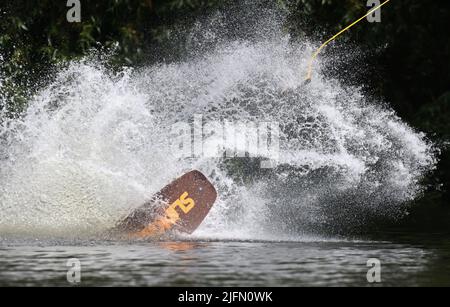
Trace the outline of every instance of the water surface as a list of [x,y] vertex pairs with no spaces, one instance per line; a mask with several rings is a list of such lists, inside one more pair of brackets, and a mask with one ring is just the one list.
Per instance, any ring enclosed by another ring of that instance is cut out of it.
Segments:
[[81,286],[370,286],[366,279],[368,258],[377,258],[382,262],[382,286],[450,286],[450,247],[449,240],[437,234],[416,239],[409,235],[403,235],[399,240],[403,243],[367,240],[323,240],[299,242],[243,241],[200,241],[121,242],[71,241],[8,239],[2,239],[0,247],[0,286],[73,286],[67,280],[67,261],[71,258],[78,258],[81,263]]

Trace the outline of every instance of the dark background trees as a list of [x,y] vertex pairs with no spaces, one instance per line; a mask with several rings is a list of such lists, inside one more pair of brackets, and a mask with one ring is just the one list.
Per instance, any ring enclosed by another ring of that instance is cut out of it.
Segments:
[[[325,73],[332,75],[344,70],[351,72],[345,81],[349,83],[364,83],[371,95],[383,97],[403,119],[419,130],[426,132],[440,147],[442,151],[437,171],[425,180],[429,190],[415,205],[410,218],[404,224],[415,229],[428,228],[448,228],[450,216],[450,154],[446,144],[450,135],[450,40],[447,33],[450,28],[450,17],[447,0],[393,0],[382,10],[382,22],[373,24],[363,22],[340,38],[340,42],[329,47],[327,52],[331,52],[341,44],[350,44],[371,52],[365,59],[367,69],[360,71],[351,59],[329,68]],[[224,10],[240,1],[200,0],[127,0],[82,1],[82,23],[70,23],[66,22],[66,1],[43,0],[37,1],[16,0],[0,4],[0,68],[10,85],[5,87],[11,97],[11,110],[19,110],[24,107],[30,84],[37,85],[54,63],[83,56],[92,48],[106,48],[115,46],[116,51],[114,59],[118,64],[137,65],[160,60],[156,51],[173,39],[173,29],[218,8]],[[306,36],[321,42],[367,11],[366,0],[266,0],[267,5],[276,5],[288,15],[284,28],[296,39]]]

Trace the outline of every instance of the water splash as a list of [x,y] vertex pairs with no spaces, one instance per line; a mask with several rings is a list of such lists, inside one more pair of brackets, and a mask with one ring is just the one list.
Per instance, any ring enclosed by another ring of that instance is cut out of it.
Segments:
[[[208,218],[195,235],[199,237],[216,237],[270,239],[327,231],[346,231],[349,225],[363,226],[373,218],[395,218],[404,215],[407,202],[418,196],[421,191],[420,179],[436,164],[431,145],[422,134],[414,131],[381,103],[364,96],[360,89],[342,85],[338,79],[328,79],[318,71],[311,84],[304,86],[303,81],[307,62],[312,49],[309,44],[292,44],[288,36],[279,33],[262,38],[247,40],[224,40],[215,38],[218,44],[198,54],[199,39],[190,41],[196,51],[189,59],[178,63],[153,65],[137,70],[125,68],[117,74],[109,70],[102,62],[88,58],[70,63],[58,71],[54,80],[28,101],[28,108],[20,118],[9,121],[3,114],[0,135],[2,145],[0,155],[0,234],[90,236],[104,232],[132,208],[138,206],[166,184],[187,170],[199,169],[212,179],[219,192],[219,199]],[[200,157],[181,159],[165,145],[171,136],[166,127],[178,121],[190,121],[195,114],[202,114],[207,120],[222,119],[242,121],[273,121],[281,124],[280,163],[275,169],[262,171],[249,159],[229,159]],[[208,38],[218,33],[209,31]],[[248,180],[239,180],[244,175]]]

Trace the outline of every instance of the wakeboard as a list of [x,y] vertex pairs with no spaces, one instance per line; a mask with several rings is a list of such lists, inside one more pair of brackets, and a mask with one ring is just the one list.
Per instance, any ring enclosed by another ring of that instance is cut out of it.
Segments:
[[200,171],[194,170],[183,175],[166,186],[161,191],[157,193],[147,202],[133,211],[125,218],[119,222],[115,229],[119,234],[124,234],[130,238],[145,238],[149,237],[160,236],[170,231],[175,231],[183,233],[191,234],[197,229],[208,214],[214,203],[217,197],[217,193],[214,187],[208,179]]

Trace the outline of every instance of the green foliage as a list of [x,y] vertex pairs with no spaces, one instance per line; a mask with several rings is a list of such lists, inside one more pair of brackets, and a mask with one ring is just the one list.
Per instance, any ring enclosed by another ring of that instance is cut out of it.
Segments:
[[66,18],[67,10],[66,1],[54,1],[48,0],[32,1],[18,0],[7,4],[0,8],[0,53],[1,59],[0,76],[9,76],[3,83],[3,91],[14,94],[2,95],[9,97],[10,110],[20,110],[23,106],[23,102],[26,98],[28,85],[35,84],[52,69],[54,64],[86,55],[92,49],[114,49],[114,56],[111,60],[114,64],[123,65],[138,64],[147,59],[144,52],[169,39],[170,29],[175,24],[187,16],[198,14],[202,10],[216,6],[220,2],[216,0],[174,0],[170,1],[154,0],[145,0],[137,1],[129,0],[81,1],[81,22],[69,23]]
[[450,140],[450,90],[442,95],[437,99],[423,105],[414,116],[413,122],[422,129],[427,132],[436,134],[436,137],[442,140]]

